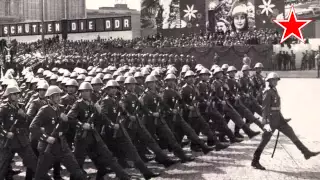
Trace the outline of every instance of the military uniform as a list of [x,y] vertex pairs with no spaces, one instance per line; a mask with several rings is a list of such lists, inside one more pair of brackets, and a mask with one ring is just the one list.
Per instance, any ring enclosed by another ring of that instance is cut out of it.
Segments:
[[[149,178],[153,176],[153,172],[144,164],[130,138],[128,133],[124,127],[122,120],[121,121],[123,112],[119,105],[119,104],[115,98],[107,96],[101,101],[101,112],[102,118],[105,122],[103,130],[103,137],[106,143],[115,154],[117,157],[126,156],[129,160],[133,161],[136,168],[139,169],[146,179],[151,179]],[[114,128],[117,123],[119,125],[119,129]]]
[[251,79],[253,86],[253,96],[256,97],[257,100],[260,105],[262,105],[262,92],[265,88],[265,85],[264,78],[261,74],[257,73],[253,75]]
[[[65,133],[67,125],[61,121],[60,117],[60,113],[63,112],[63,106],[55,107],[49,104],[42,107],[32,121],[30,126],[30,130],[32,134],[35,138],[40,140],[38,147],[39,153],[38,165],[37,170],[35,176],[35,180],[42,180],[54,162],[60,162],[66,167],[69,172],[80,180],[84,180],[87,178],[78,164],[73,154],[68,145],[63,133]],[[54,138],[56,139],[49,152],[45,152],[48,145],[47,140],[48,136],[51,136],[53,131],[57,126],[58,128],[57,133]]]
[[148,108],[148,113],[146,113],[143,119],[146,126],[151,135],[156,139],[157,136],[159,138],[161,142],[166,142],[168,145],[172,150],[176,156],[180,158],[182,162],[191,161],[190,157],[186,156],[185,152],[184,152],[179,144],[175,138],[174,134],[172,132],[165,121],[163,119],[160,114],[159,117],[155,117],[154,118],[153,113],[160,113],[163,107],[161,107],[161,103],[162,99],[154,92],[148,89],[146,89],[143,96],[141,98],[142,103],[144,106]]
[[[8,169],[8,167],[15,153],[18,153],[23,160],[25,165],[29,168],[34,172],[36,171],[37,163],[37,158],[32,149],[29,142],[28,135],[28,124],[26,118],[18,114],[18,110],[24,105],[20,104],[16,105],[9,103],[11,102],[7,102],[1,105],[0,110],[0,133],[3,135],[0,139],[0,149],[1,147],[0,156],[0,179],[4,179]],[[7,132],[10,132],[12,127],[14,127],[12,132],[14,135],[12,139],[6,139]],[[48,179],[47,174],[44,174],[43,179]]]
[[[119,178],[129,179],[128,175],[120,166],[117,162],[108,148],[104,143],[98,132],[96,131],[102,124],[99,114],[96,109],[93,105],[93,102],[89,102],[84,100],[85,99],[81,99],[76,101],[67,115],[69,120],[73,123],[77,123],[78,129],[76,134],[75,145],[75,149],[74,154],[80,166],[82,168],[87,154],[101,173],[104,171],[108,165],[116,173]],[[89,123],[92,129],[87,131],[81,130],[81,125],[84,123]]]

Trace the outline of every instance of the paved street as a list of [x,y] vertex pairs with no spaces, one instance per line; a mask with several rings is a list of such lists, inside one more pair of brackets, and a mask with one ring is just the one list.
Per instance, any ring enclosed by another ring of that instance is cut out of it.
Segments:
[[[206,156],[199,154],[195,162],[184,164],[179,164],[170,168],[165,171],[163,168],[152,163],[148,165],[157,171],[162,173],[161,179],[202,180],[298,180],[302,179],[313,180],[320,180],[320,156],[311,159],[306,161],[303,156],[295,146],[285,137],[281,135],[277,150],[272,160],[271,156],[276,136],[276,132],[262,156],[261,162],[269,171],[261,171],[251,168],[250,163],[254,151],[261,138],[260,136],[252,140],[247,140],[242,143],[233,145],[225,151],[208,153]],[[316,79],[294,79],[282,79],[279,83],[278,89],[281,96],[283,113],[285,117],[291,117],[292,121],[290,123],[302,141],[312,150],[320,149],[320,121],[318,117],[319,112],[320,94],[320,80]],[[96,172],[89,161],[86,165],[86,171],[90,173]],[[15,162],[15,168],[21,168],[21,161]],[[17,179],[22,180],[25,173],[21,173]],[[104,179],[111,179],[115,175],[111,175]],[[138,174],[136,171],[132,173]]]

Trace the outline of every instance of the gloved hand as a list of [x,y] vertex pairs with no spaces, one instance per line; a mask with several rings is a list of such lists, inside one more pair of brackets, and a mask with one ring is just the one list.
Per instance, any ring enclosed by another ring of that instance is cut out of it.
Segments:
[[265,131],[269,132],[273,131],[272,130],[269,124],[265,124],[263,128]]

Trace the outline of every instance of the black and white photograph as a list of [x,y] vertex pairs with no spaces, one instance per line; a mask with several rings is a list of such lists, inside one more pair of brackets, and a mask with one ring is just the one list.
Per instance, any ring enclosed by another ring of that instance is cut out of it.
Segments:
[[15,0],[0,0],[0,180],[242,180],[320,180],[320,123],[318,115],[320,98],[320,1],[316,0]]

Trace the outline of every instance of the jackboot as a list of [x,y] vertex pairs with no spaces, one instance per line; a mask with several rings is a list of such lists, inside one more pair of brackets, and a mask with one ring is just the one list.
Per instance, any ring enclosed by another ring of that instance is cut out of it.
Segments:
[[62,178],[60,173],[61,169],[60,162],[56,162],[55,164],[54,162],[53,169],[53,176],[54,180],[63,180],[63,178]]
[[314,156],[316,156],[320,154],[320,152],[313,152],[308,149],[300,140],[296,140],[298,141],[293,142],[296,146],[303,154],[306,160],[307,158],[307,160]]
[[266,170],[266,168],[259,163],[261,162],[259,162],[262,151],[263,150],[257,149],[254,154],[253,161],[252,159],[251,166],[254,167],[256,169],[262,170]]
[[240,138],[242,139],[245,137],[241,134],[240,133],[240,128],[236,126],[235,129],[234,135],[236,138]]
[[[225,131],[225,132],[228,137],[230,141],[230,143],[238,143],[243,141],[243,138],[239,138],[234,135],[236,134],[233,134],[233,133],[228,127]],[[220,142],[224,142],[222,141],[220,140]]]
[[245,124],[242,126],[243,131],[247,134],[250,139],[260,134],[260,132],[256,132],[251,129]]

